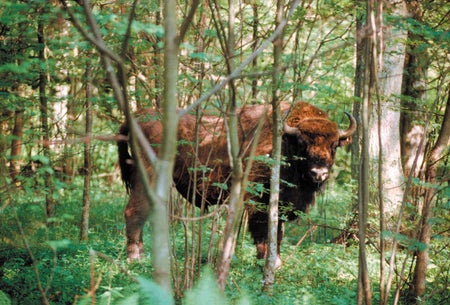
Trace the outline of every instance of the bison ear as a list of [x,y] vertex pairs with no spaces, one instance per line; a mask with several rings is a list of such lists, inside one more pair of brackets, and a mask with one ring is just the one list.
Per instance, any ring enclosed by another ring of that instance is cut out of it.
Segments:
[[350,135],[349,137],[341,138],[339,140],[339,145],[340,147],[350,144],[352,142],[352,138]]

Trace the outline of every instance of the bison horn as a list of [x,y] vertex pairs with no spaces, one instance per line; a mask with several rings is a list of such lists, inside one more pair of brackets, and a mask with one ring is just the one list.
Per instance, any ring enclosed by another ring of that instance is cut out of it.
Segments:
[[298,128],[289,126],[286,121],[285,123],[284,121],[284,125],[283,130],[285,134],[293,135],[297,135],[299,132]]
[[357,125],[356,120],[350,113],[346,112],[345,113],[350,120],[350,124],[349,127],[345,130],[339,130],[339,137],[340,139],[344,139],[349,137],[356,131]]

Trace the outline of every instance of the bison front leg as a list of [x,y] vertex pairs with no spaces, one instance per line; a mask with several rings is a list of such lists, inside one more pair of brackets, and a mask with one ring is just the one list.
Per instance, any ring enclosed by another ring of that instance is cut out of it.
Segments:
[[[264,212],[257,211],[249,215],[249,230],[256,246],[257,254],[257,259],[263,259],[267,257],[268,243],[268,214]],[[282,262],[280,254],[280,248],[282,240],[284,233],[284,225],[282,221],[278,221],[277,247],[277,259],[276,268],[280,268],[282,266]]]
[[126,238],[127,256],[128,260],[140,259],[143,255],[144,249],[142,233],[144,225],[147,220],[149,213],[149,206],[142,196],[136,193],[132,193],[130,197],[129,201],[124,213],[125,218],[126,222]]

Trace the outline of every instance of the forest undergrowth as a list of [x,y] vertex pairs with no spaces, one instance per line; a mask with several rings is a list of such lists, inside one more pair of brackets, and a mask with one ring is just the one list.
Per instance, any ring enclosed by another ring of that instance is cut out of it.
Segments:
[[[89,236],[89,242],[78,242],[82,192],[81,179],[58,190],[58,204],[55,216],[46,227],[43,194],[35,189],[18,190],[7,206],[2,206],[0,228],[1,233],[0,254],[0,304],[40,304],[43,292],[52,304],[152,304],[164,302],[164,297],[150,278],[152,269],[150,256],[138,262],[128,263],[126,259],[123,209],[127,199],[126,194],[118,182],[111,184],[99,179],[93,187]],[[176,304],[355,304],[358,274],[358,247],[356,241],[350,241],[345,245],[330,242],[344,227],[351,214],[351,195],[341,190],[347,186],[338,185],[334,191],[327,190],[311,213],[300,218],[297,222],[287,224],[281,254],[284,264],[276,275],[276,282],[270,291],[261,291],[264,261],[256,259],[256,251],[248,234],[241,235],[224,295],[218,290],[211,267],[204,263],[198,268],[202,270],[193,289],[176,294]],[[445,284],[449,270],[441,265],[447,262],[442,248],[439,256],[443,261],[433,261],[432,270],[445,270],[447,274],[431,273],[430,283],[437,282],[432,286],[447,289],[443,294],[437,295],[430,290],[430,297],[425,304],[445,304],[441,298],[449,293]],[[177,261],[172,274],[183,275],[184,234],[181,225],[173,224],[174,257]],[[369,269],[373,275],[378,274],[379,260],[376,248],[372,245],[369,249]],[[207,220],[205,224],[202,252],[206,258],[209,232]],[[145,240],[148,254],[151,231],[147,225]],[[374,286],[374,295],[378,295]]]

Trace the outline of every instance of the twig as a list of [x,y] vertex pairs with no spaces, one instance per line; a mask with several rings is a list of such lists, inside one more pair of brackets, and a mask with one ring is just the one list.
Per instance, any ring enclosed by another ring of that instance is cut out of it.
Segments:
[[228,210],[229,206],[226,204],[222,204],[219,208],[212,212],[208,214],[197,217],[184,217],[175,215],[171,215],[171,218],[176,220],[187,221],[196,221],[206,219],[212,217],[213,217],[223,210]]
[[293,257],[295,250],[299,247],[309,234],[311,234],[317,229],[317,225],[312,225],[305,233],[296,244],[294,247],[294,248],[285,260],[285,262],[289,260]]
[[186,108],[178,112],[180,117],[188,113],[199,105],[203,102],[207,100],[220,90],[229,82],[239,76],[246,66],[253,62],[254,59],[263,51],[280,35],[287,23],[294,13],[299,4],[300,0],[294,0],[290,9],[286,17],[280,23],[270,37],[263,41],[259,47],[251,54],[234,70],[223,80],[219,83],[214,86],[210,91],[203,95]]

